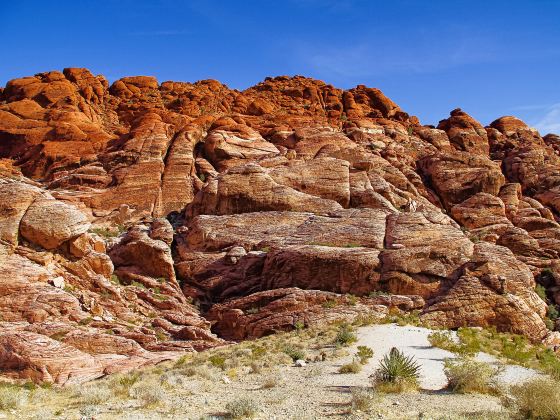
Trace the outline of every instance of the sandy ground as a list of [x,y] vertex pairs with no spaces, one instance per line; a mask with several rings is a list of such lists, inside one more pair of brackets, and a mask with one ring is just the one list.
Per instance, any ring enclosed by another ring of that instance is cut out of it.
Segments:
[[[272,374],[277,380],[276,385],[268,389],[262,386],[272,373],[244,373],[227,384],[219,378],[208,379],[184,376],[172,370],[166,373],[175,381],[174,391],[167,394],[165,403],[149,409],[143,408],[134,400],[103,403],[90,408],[87,414],[71,408],[60,416],[50,416],[48,410],[33,413],[6,413],[8,419],[19,419],[34,418],[44,420],[52,418],[77,419],[81,418],[96,419],[227,419],[226,403],[243,397],[250,398],[259,407],[255,419],[384,419],[508,419],[508,413],[502,406],[499,398],[485,395],[457,395],[442,389],[447,385],[442,366],[445,359],[455,357],[452,353],[431,347],[427,338],[431,330],[410,326],[376,325],[360,328],[357,333],[359,341],[348,348],[348,355],[338,359],[309,363],[305,367],[282,366]],[[370,386],[369,376],[376,370],[380,360],[392,347],[396,347],[405,353],[414,356],[422,368],[421,391],[401,394],[377,396],[373,406],[369,412],[350,411],[350,403],[353,390]],[[351,361],[359,345],[365,345],[373,349],[374,356],[358,374],[341,374],[337,372],[341,365]],[[502,380],[510,384],[523,381],[538,373],[516,366],[508,366],[502,374]],[[492,356],[481,354],[478,358],[493,363],[497,362]]]
[[[396,347],[407,355],[413,356],[421,366],[422,372],[420,383],[422,388],[428,390],[439,390],[445,387],[447,382],[443,369],[445,359],[457,357],[453,353],[431,346],[428,340],[428,336],[433,331],[425,328],[409,326],[399,326],[392,324],[386,324],[359,328],[358,333],[358,341],[351,349],[355,349],[358,345],[364,345],[374,349],[374,356],[362,372],[353,376],[353,381],[363,381],[373,372],[385,354],[389,352],[392,347]],[[521,383],[539,374],[536,371],[515,365],[505,365],[502,372],[497,379],[508,384]],[[497,360],[493,356],[483,353],[479,353],[476,359],[493,364],[497,364]],[[342,359],[342,362],[347,362],[352,358]],[[340,375],[341,380],[350,375]]]

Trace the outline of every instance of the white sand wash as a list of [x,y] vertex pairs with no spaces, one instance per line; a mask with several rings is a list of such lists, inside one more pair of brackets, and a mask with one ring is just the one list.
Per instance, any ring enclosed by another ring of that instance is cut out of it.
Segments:
[[[414,356],[421,367],[422,373],[420,384],[423,389],[432,390],[438,390],[446,387],[447,381],[443,369],[445,358],[457,358],[455,354],[438,348],[432,347],[428,341],[428,337],[432,330],[424,328],[409,326],[400,326],[392,324],[386,324],[359,328],[357,332],[358,342],[351,349],[351,355],[338,363],[337,367],[351,360],[357,346],[362,345],[368,346],[374,350],[374,356],[358,375],[340,375],[330,378],[334,386],[354,386],[358,383],[365,385],[367,381],[367,377],[377,369],[379,362],[393,346],[408,355]],[[537,371],[514,365],[506,365],[498,379],[506,384],[519,383],[538,375]],[[484,353],[479,353],[476,358],[485,362],[497,364],[497,360],[491,355]]]

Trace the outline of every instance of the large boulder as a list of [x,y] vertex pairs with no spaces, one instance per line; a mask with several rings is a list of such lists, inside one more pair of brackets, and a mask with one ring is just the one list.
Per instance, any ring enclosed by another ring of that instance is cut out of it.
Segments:
[[20,222],[29,207],[37,197],[41,196],[41,190],[34,186],[19,182],[7,182],[0,185],[0,239],[15,245],[18,243]]
[[90,225],[85,215],[73,206],[57,200],[46,198],[41,198],[33,202],[29,207],[21,220],[20,227],[20,232],[22,236],[29,241],[37,244],[46,249],[55,249],[68,240],[75,238],[84,233],[89,229]]
[[389,292],[399,294],[416,294],[427,298],[438,295],[449,279],[454,278],[462,265],[469,261],[472,254],[474,245],[463,233],[452,219],[441,213],[401,213],[387,216],[387,232],[385,242],[387,249],[382,252],[380,256],[382,267],[381,285]]
[[110,249],[109,254],[116,268],[125,269],[133,273],[142,274],[158,278],[164,278],[168,280],[175,280],[175,275],[171,251],[168,244],[162,240],[149,238],[149,228],[140,225],[132,228],[127,232],[119,242]]
[[470,263],[465,265],[459,278],[448,291],[440,295],[425,310],[421,318],[434,325],[449,328],[465,326],[497,327],[501,331],[506,331],[525,335],[536,341],[543,339],[548,333],[543,321],[546,305],[534,291],[535,283],[531,272],[526,265],[516,259],[509,249],[482,242],[476,244]]

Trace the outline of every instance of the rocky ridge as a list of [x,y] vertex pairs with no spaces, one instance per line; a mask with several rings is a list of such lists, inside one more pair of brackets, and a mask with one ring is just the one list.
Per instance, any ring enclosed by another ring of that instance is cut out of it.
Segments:
[[554,344],[558,339],[545,315],[551,311],[534,289],[539,282],[553,306],[560,303],[560,137],[551,134],[544,136],[514,117],[502,117],[485,127],[458,108],[436,127],[424,126],[377,90],[360,85],[347,91],[302,76],[270,78],[240,93],[212,79],[193,83],[163,82],[147,76],[125,77],[110,85],[103,76],[95,76],[85,69],[70,68],[12,80],[0,92],[0,370],[5,377],[63,384],[87,380],[200,350],[296,327],[367,316],[382,317],[390,310],[419,311],[421,319],[438,327],[492,326]]

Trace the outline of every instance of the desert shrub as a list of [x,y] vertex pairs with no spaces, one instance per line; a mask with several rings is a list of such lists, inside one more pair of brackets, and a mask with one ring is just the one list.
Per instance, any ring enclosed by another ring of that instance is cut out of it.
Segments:
[[305,328],[305,323],[302,321],[296,321],[294,325],[295,330],[298,331],[299,331]]
[[352,389],[351,399],[351,403],[350,401],[352,411],[356,410],[363,411],[368,411],[372,406],[374,402],[375,396],[372,390],[363,388]]
[[455,352],[459,344],[454,338],[450,331],[434,331],[428,335],[428,341],[430,342],[431,346],[439,348],[450,351]]
[[337,306],[337,301],[334,299],[329,299],[322,303],[322,305],[323,307],[328,309],[329,308],[333,308]]
[[358,346],[356,356],[361,364],[367,364],[368,360],[373,357],[374,352],[373,351],[370,347],[366,346]]
[[114,228],[104,227],[95,227],[90,229],[90,233],[91,232],[100,236],[104,238],[112,238],[117,237],[127,229],[122,225],[118,225]]
[[551,350],[540,344],[533,344],[524,337],[519,335],[503,332],[498,332],[494,326],[486,329],[468,328],[459,328],[458,335],[460,342],[457,353],[464,355],[473,355],[478,352],[481,351],[503,358],[526,367],[539,370],[550,375],[554,378],[560,380],[560,358]]
[[456,352],[460,354],[466,356],[474,355],[482,350],[482,345],[481,340],[479,336],[479,330],[471,328],[458,328],[457,335],[460,341],[461,345],[458,347]]
[[235,379],[238,377],[239,373],[237,369],[235,368],[228,368],[226,372],[226,376],[231,379]]
[[422,322],[419,316],[419,311],[416,310],[411,312],[404,312],[394,306],[393,308],[390,308],[388,316],[383,319],[383,323],[395,323],[400,326],[410,325],[417,326],[423,326]]
[[341,324],[334,340],[334,344],[343,346],[347,346],[357,341],[357,337],[353,331],[350,325],[346,324]]
[[252,307],[245,310],[245,314],[246,314],[250,315],[259,313],[259,308],[257,307]]
[[560,360],[553,350],[547,348],[536,354],[536,358],[538,359],[538,368],[549,375],[556,380],[560,380]]
[[141,401],[144,406],[153,406],[162,402],[165,398],[165,392],[159,383],[155,381],[151,381],[147,382],[143,382],[137,383],[131,388],[130,392],[131,396]]
[[251,356],[255,358],[260,358],[266,354],[267,352],[266,348],[258,346],[251,348]]
[[257,374],[261,373],[263,368],[263,366],[262,362],[254,361],[250,363],[250,373]]
[[258,406],[256,402],[249,398],[239,398],[239,399],[231,401],[226,404],[226,409],[231,417],[235,419],[240,418],[251,417],[255,416],[258,411]]
[[411,312],[405,313],[396,321],[399,326],[411,325],[416,326],[420,326],[423,324],[422,323],[419,316],[419,311],[413,311]]
[[213,366],[222,369],[226,368],[225,367],[226,358],[224,356],[217,354],[216,354],[209,357],[208,360],[211,364]]
[[50,419],[54,418],[53,413],[50,409],[46,408],[42,408],[38,409],[33,415],[28,417],[29,420],[43,420]]
[[283,350],[283,352],[289,356],[294,362],[298,360],[304,360],[306,356],[305,352],[302,348],[295,347],[292,345],[286,345]]
[[106,402],[111,398],[113,394],[109,388],[105,384],[100,382],[96,382],[89,385],[84,385],[76,387],[74,391],[74,397],[78,399],[81,404],[86,405],[95,405],[100,404]]
[[180,374],[175,371],[169,371],[162,374],[159,378],[160,383],[164,386],[164,388],[170,389],[177,388],[184,388],[188,381],[185,376]]
[[281,381],[278,375],[270,375],[265,378],[263,382],[261,387],[264,389],[268,389],[273,388],[279,385]]
[[319,376],[323,374],[323,369],[321,366],[315,365],[313,366],[311,366],[305,373],[305,377],[309,378],[313,378]]
[[464,357],[467,356],[474,356],[480,349],[480,345],[470,333],[463,332],[462,334],[465,338],[465,342],[458,338],[456,339],[450,331],[433,331],[428,337],[429,342],[434,347],[440,348],[460,355]]
[[86,419],[94,418],[99,412],[100,411],[98,407],[94,405],[87,405],[85,406],[80,408],[79,411],[81,418],[88,418]]
[[362,368],[362,366],[356,359],[351,362],[343,365],[339,368],[338,372],[342,374],[347,374],[351,373],[355,374],[360,372]]
[[512,386],[510,390],[513,400],[513,405],[521,416],[528,419],[551,420],[556,420],[560,418],[560,382],[549,378],[540,377],[524,383]]
[[373,298],[381,296],[387,296],[391,295],[389,293],[384,291],[379,290],[377,291],[373,291],[368,294],[368,297]]
[[355,306],[357,304],[358,300],[358,298],[354,295],[350,294],[346,296],[347,298],[347,304],[351,306]]
[[351,323],[355,326],[367,326],[375,324],[378,322],[378,318],[375,315],[371,314],[361,314]]
[[502,338],[502,351],[501,349],[502,356],[517,363],[524,364],[531,360],[534,356],[534,352],[530,345],[528,341],[525,337],[519,335],[515,335],[511,338],[505,337]]
[[535,291],[538,296],[544,301],[546,302],[547,300],[546,291],[545,287],[540,284],[537,284],[535,288]]
[[130,389],[140,378],[140,374],[137,372],[132,373],[116,375],[108,380],[108,387],[115,395],[119,395],[124,397],[128,397]]
[[27,401],[27,393],[23,390],[17,387],[13,386],[4,386],[0,384],[0,410],[7,410],[16,409],[22,407]]
[[500,370],[486,363],[477,361],[469,358],[461,358],[459,359],[449,359],[445,361],[444,368],[444,372],[448,380],[448,388],[457,393],[468,393],[497,394],[498,390],[495,378]]
[[417,388],[420,375],[420,366],[412,356],[407,356],[396,348],[392,348],[390,352],[384,356],[383,360],[381,360],[378,368],[373,376],[373,380],[375,388],[383,392],[401,392]]

